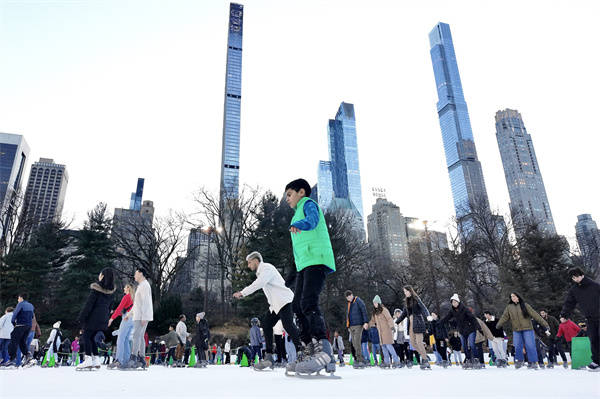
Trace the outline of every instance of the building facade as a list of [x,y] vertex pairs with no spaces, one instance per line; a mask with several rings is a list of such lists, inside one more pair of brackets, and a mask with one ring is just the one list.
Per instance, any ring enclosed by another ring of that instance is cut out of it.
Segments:
[[429,34],[430,52],[438,95],[437,109],[442,135],[448,173],[450,178],[451,187],[456,215],[459,219],[469,214],[472,204],[483,202],[488,205],[488,198],[481,166],[478,159],[467,106],[464,96],[451,34],[449,25],[439,22]]
[[56,222],[60,221],[64,204],[68,180],[68,174],[65,165],[56,164],[53,159],[41,158],[39,161],[34,163],[31,167],[28,183],[26,187],[25,196],[22,215],[31,222],[32,227],[48,222]]
[[131,210],[135,210],[140,211],[141,209],[143,195],[144,183],[145,179],[143,178],[138,178],[136,192],[132,193],[131,192],[130,208]]
[[510,198],[510,206],[515,227],[523,226],[530,220],[539,224],[540,230],[550,234],[556,234],[556,231],[544,184],[531,137],[528,133],[519,112],[515,110],[506,109],[496,113],[496,135],[503,166],[506,181]]
[[240,147],[241,88],[242,66],[243,10],[243,4],[230,3],[229,15],[225,87],[224,112],[222,146],[222,157],[220,191],[221,202],[226,199],[237,199],[239,191]]
[[372,212],[367,219],[368,241],[370,245],[381,259],[395,266],[400,266],[408,264],[409,258],[407,232],[406,221],[398,206],[383,198],[377,198],[376,202],[372,207]]
[[21,135],[6,133],[0,133],[0,210],[1,236],[4,240],[15,222],[17,204],[21,189],[21,185],[26,165],[29,155],[30,149],[23,136]]
[[597,224],[592,218],[590,214],[582,214],[577,216],[577,222],[575,226],[576,232],[576,237],[585,268],[597,276],[600,271],[600,231],[598,228]]

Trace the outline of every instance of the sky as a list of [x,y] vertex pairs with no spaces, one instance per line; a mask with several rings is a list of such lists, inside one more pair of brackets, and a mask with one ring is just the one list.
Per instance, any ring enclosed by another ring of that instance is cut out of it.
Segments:
[[[244,18],[240,183],[269,189],[279,195],[288,181],[300,177],[316,183],[318,161],[328,159],[326,126],[343,100],[355,105],[360,165],[365,216],[371,212],[373,186],[387,189],[387,199],[397,204],[404,215],[426,219],[442,230],[454,213],[436,108],[437,96],[429,51],[428,33],[438,21],[450,23],[464,92],[491,205],[505,215],[508,211],[508,194],[495,134],[495,112],[508,107],[520,111],[534,144],[558,233],[574,242],[576,215],[589,212],[600,223],[599,147],[598,104],[600,59],[597,25],[600,1],[444,1],[246,0]],[[111,208],[127,207],[138,177],[146,178],[144,199],[153,200],[158,215],[172,210],[193,211],[193,193],[203,186],[217,191],[220,177],[226,48],[229,2],[221,0],[136,1],[132,0],[0,0],[0,132],[23,134],[31,149],[30,161],[48,157],[67,166],[69,180],[63,216],[80,227],[89,209],[102,200]]]

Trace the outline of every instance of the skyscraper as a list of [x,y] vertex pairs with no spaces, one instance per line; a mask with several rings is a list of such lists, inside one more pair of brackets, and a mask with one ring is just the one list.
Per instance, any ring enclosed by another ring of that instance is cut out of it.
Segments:
[[130,208],[128,209],[140,211],[141,209],[143,193],[144,183],[144,178],[138,178],[136,192],[132,193],[131,192]]
[[439,22],[429,34],[430,46],[430,51],[438,94],[437,109],[441,128],[447,167],[449,175],[456,214],[458,218],[468,215],[471,209],[471,204],[483,202],[487,207],[488,199],[481,166],[478,159],[469,117],[467,106],[464,96],[449,25]]
[[509,193],[513,222],[517,229],[529,220],[539,223],[540,229],[550,234],[555,234],[556,232],[546,192],[531,137],[527,132],[519,111],[506,109],[496,113],[496,135]]
[[40,158],[40,160],[32,165],[25,193],[25,199],[23,209],[23,216],[31,221],[33,226],[52,221],[59,221],[61,217],[64,203],[68,180],[68,174],[65,165],[56,164],[53,159]]
[[372,207],[372,213],[367,217],[368,240],[369,244],[373,247],[378,255],[385,261],[397,266],[409,264],[409,257],[406,222],[404,217],[401,213],[399,207],[384,198],[377,198],[376,202]]
[[576,232],[576,237],[583,261],[585,267],[595,275],[600,269],[600,231],[596,223],[592,218],[590,214],[582,214],[577,216],[578,221],[575,226]]
[[320,205],[323,209],[327,209],[330,205],[334,197],[334,193],[332,177],[331,162],[329,161],[319,161],[318,176],[318,182],[316,186],[317,196],[317,200]]
[[230,7],[228,27],[228,40],[225,87],[224,113],[222,147],[222,159],[220,192],[221,202],[226,199],[236,199],[239,194],[240,118],[241,94],[242,54],[243,20],[243,5],[230,2]]
[[1,237],[5,238],[8,231],[10,231],[14,222],[17,196],[21,188],[21,183],[30,149],[23,136],[14,134],[4,133],[0,133],[0,209]]

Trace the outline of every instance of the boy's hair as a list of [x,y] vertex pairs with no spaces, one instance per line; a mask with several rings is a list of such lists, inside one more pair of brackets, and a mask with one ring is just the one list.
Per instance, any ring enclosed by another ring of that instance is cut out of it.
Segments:
[[137,266],[136,271],[140,272],[143,276],[143,277],[147,279],[148,278],[148,274],[145,268],[141,267],[138,267]]
[[351,290],[346,290],[344,294],[344,297],[347,297],[354,294],[352,292]]
[[493,314],[491,311],[487,310],[483,312],[485,313],[484,314],[494,315]]
[[14,311],[14,307],[10,306],[6,308],[5,311],[6,312],[8,312],[9,313]]
[[301,179],[298,179],[294,180],[286,185],[285,190],[291,189],[297,192],[301,191],[299,190],[304,188],[305,192],[305,196],[308,197],[311,195],[311,188],[308,182],[304,179],[299,178]]
[[257,251],[255,251],[247,255],[246,260],[247,261],[251,260],[252,259],[258,259],[258,260],[261,264],[263,261],[262,255]]
[[574,267],[569,270],[569,276],[572,277],[576,276],[574,277],[584,276],[584,272],[579,268],[578,267]]

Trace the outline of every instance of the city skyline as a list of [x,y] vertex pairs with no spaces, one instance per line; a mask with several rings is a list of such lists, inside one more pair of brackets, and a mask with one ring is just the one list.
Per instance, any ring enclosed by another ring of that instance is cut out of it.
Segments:
[[[507,213],[509,201],[494,133],[494,112],[512,106],[527,115],[528,126],[535,126],[537,152],[558,232],[572,239],[577,214],[599,215],[599,189],[589,184],[589,174],[597,167],[598,138],[588,132],[594,126],[592,101],[584,95],[599,84],[586,79],[598,65],[598,55],[587,53],[593,33],[585,22],[556,33],[543,28],[551,21],[560,21],[575,11],[558,7],[545,10],[545,22],[530,19],[536,7],[526,8],[518,15],[477,5],[473,10],[480,18],[462,18],[461,7],[436,4],[435,11],[386,4],[363,9],[351,1],[341,10],[338,2],[321,6],[316,16],[309,7],[297,7],[291,19],[292,6],[270,9],[265,2],[248,1],[245,44],[250,49],[244,61],[246,103],[242,104],[243,125],[241,162],[248,167],[241,173],[241,183],[260,184],[280,195],[288,180],[301,176],[316,184],[316,163],[326,158],[327,148],[322,139],[322,122],[341,100],[352,102],[360,109],[359,138],[363,187],[386,186],[389,198],[408,214],[445,222],[453,215],[451,193],[445,171],[437,118],[431,104],[436,101],[426,37],[429,28],[441,19],[451,24],[477,146],[492,207]],[[16,3],[1,5],[5,17],[0,36],[8,60],[0,67],[1,105],[5,113],[0,130],[24,135],[32,149],[31,160],[46,154],[70,166],[71,179],[64,215],[74,216],[79,225],[97,201],[106,201],[110,208],[126,206],[122,193],[131,191],[131,180],[142,174],[149,180],[146,190],[165,214],[168,208],[191,209],[191,193],[202,184],[218,190],[219,159],[223,108],[218,106],[223,90],[224,23],[229,5],[226,1],[209,8],[183,2],[166,12],[122,6],[123,20],[110,17],[103,5],[38,6],[40,10]],[[351,63],[310,63],[326,54],[334,45],[361,58]],[[290,137],[296,136],[315,143],[315,151],[290,161]],[[377,23],[385,10],[402,16],[404,25],[389,29]],[[517,66],[493,55],[496,50],[509,42],[512,56],[528,62]],[[541,62],[549,49],[561,52],[569,64]],[[108,174],[118,176],[109,187],[87,185]],[[111,164],[96,171],[91,168],[103,154],[111,154]],[[310,14],[315,32],[295,34]],[[509,13],[517,27],[508,33],[500,27]],[[91,31],[108,21],[113,29],[107,37],[105,30]],[[282,101],[280,95],[285,82],[292,101]],[[63,33],[49,29],[58,21],[65,27]],[[388,54],[391,42],[398,46],[400,55]],[[577,65],[577,74],[564,74],[572,63]],[[562,78],[549,89],[547,83],[557,74]],[[341,43],[336,31],[344,31],[348,39]],[[274,30],[290,33],[285,37],[273,37]],[[550,161],[564,157],[560,168]],[[127,33],[118,23],[127,19]],[[363,198],[366,209],[375,201]],[[361,20],[365,28],[351,30]],[[402,124],[390,123],[397,114]],[[334,10],[343,16],[332,21]],[[571,140],[560,140],[566,130]],[[93,137],[103,137],[99,142],[89,142]],[[33,61],[44,56],[44,64]]]

